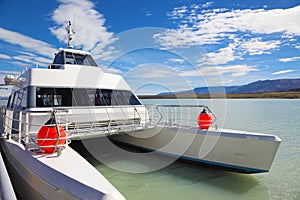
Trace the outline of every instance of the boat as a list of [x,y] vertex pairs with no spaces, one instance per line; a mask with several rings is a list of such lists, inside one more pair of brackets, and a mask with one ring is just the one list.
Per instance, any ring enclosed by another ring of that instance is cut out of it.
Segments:
[[[9,98],[7,106],[1,108],[0,127],[1,134],[0,143],[1,157],[6,165],[1,167],[7,171],[13,187],[13,191],[18,198],[27,199],[90,199],[121,200],[125,198],[106,178],[85,159],[78,153],[70,147],[72,132],[67,117],[73,113],[63,106],[73,103],[65,99],[66,95],[69,95],[69,90],[65,89],[68,85],[64,85],[64,80],[75,72],[79,72],[83,67],[87,69],[82,71],[83,76],[102,73],[93,60],[90,55],[84,52],[70,49],[61,49],[57,55],[52,65],[48,68],[32,68],[22,72],[20,76],[16,78],[11,75],[5,77],[5,81],[6,85],[13,85],[12,92]],[[69,64],[72,59],[67,56],[75,54],[81,57],[77,60],[84,58],[83,63]],[[54,87],[59,85],[62,93],[51,93]],[[8,199],[15,196],[13,194],[8,195],[0,193],[2,199]],[[10,187],[1,184],[4,189],[9,190],[12,194]],[[79,80],[78,85],[86,83]],[[66,73],[71,66],[71,73]],[[68,83],[75,81],[72,78]]]
[[10,75],[5,78],[5,83],[13,88],[6,107],[2,108],[2,129],[1,152],[17,195],[30,199],[102,199],[125,199],[123,195],[85,159],[70,147],[71,140],[93,141],[95,149],[100,149],[97,153],[102,154],[98,142],[100,138],[106,138],[117,143],[129,145],[140,149],[211,166],[217,166],[239,172],[248,173],[257,173],[269,171],[281,141],[278,136],[251,132],[221,129],[216,124],[217,118],[207,105],[143,105],[139,99],[122,76],[104,72],[97,64],[89,52],[72,48],[70,44],[72,34],[70,22],[67,27],[68,35],[68,47],[59,49],[52,63],[46,68],[33,67],[27,69],[17,77]]
[[149,110],[158,110],[159,115],[156,119],[155,127],[147,130],[134,130],[126,134],[110,136],[112,140],[151,152],[156,152],[186,161],[190,163],[197,164],[204,166],[213,167],[235,172],[245,173],[249,174],[267,172],[269,171],[281,141],[279,137],[274,135],[227,129],[222,129],[217,126],[213,126],[213,120],[207,125],[204,119],[204,125],[199,124],[199,118],[204,110],[210,109],[203,105],[156,105]]

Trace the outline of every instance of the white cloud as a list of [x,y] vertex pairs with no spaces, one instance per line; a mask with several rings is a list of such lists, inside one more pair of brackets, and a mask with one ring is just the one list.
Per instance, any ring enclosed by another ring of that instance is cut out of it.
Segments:
[[271,74],[273,75],[279,75],[293,72],[296,70],[281,70],[283,71],[278,71]]
[[48,59],[43,57],[35,57],[34,60],[39,64],[48,64],[52,63],[52,59]]
[[152,16],[152,12],[151,11],[147,11],[146,16],[149,16],[147,17]]
[[[191,85],[187,79],[183,76],[182,76],[180,71],[176,70],[170,66],[156,63],[146,63],[144,64],[140,64],[125,73],[124,76],[125,79],[131,87],[131,88],[136,89],[148,87],[153,88],[151,92],[158,93],[157,88],[160,88],[158,92],[167,91],[173,91],[188,90],[192,89]],[[139,91],[139,93],[145,93],[145,91]]]
[[[211,6],[212,6],[213,2],[207,2],[201,6],[204,8],[207,8]],[[196,7],[194,6],[194,8],[198,8]]]
[[280,45],[280,41],[276,40],[264,41],[262,41],[262,38],[258,37],[256,38],[252,38],[247,40],[243,40],[235,38],[231,38],[235,41],[234,42],[229,44],[227,47],[221,48],[217,52],[213,52],[207,53],[201,56],[201,58],[197,60],[198,64],[198,66],[209,65],[216,65],[225,64],[232,61],[238,60],[242,60],[244,55],[249,54],[249,55],[253,55],[270,54],[270,50],[277,49],[278,49]]
[[[4,76],[8,75],[6,74],[18,75],[19,73],[19,72],[4,70],[0,70],[0,74],[2,74]],[[0,80],[2,80],[1,78]]]
[[247,74],[252,71],[258,71],[255,67],[251,66],[243,65],[235,65],[231,66],[225,66],[227,67],[216,66],[204,67],[197,69],[199,70],[189,71],[184,72],[180,75],[185,76],[218,76],[224,74],[230,74],[230,76],[234,77],[238,77],[243,76]]
[[31,57],[35,57],[36,55],[32,53],[28,52],[20,51],[16,51],[20,54],[25,55]]
[[201,45],[208,44],[216,44],[220,42],[220,39],[218,34],[213,33],[199,34],[199,31],[195,31],[190,28],[186,27],[181,27],[181,28],[177,30],[169,29],[162,33],[156,34],[153,36],[156,41],[166,49],[175,48],[177,48]]
[[59,0],[60,4],[58,8],[53,12],[52,19],[57,25],[54,27],[50,28],[51,32],[61,41],[67,43],[67,38],[65,28],[66,22],[71,20],[74,26],[73,28],[76,33],[72,41],[74,45],[78,46],[82,46],[86,50],[92,50],[98,43],[104,42],[108,40],[112,37],[112,33],[108,32],[105,26],[105,19],[103,15],[94,9],[94,5],[91,1],[83,0],[80,1],[76,0]]
[[292,57],[290,58],[282,58],[278,60],[281,62],[285,62],[283,63],[287,62],[290,62],[298,60],[300,60],[300,57]]
[[9,62],[12,64],[19,67],[28,67],[32,65],[30,62],[30,64],[26,62],[22,61],[11,61],[13,62]]
[[174,70],[173,70],[168,67],[162,67],[156,64],[151,64],[152,63],[148,64],[143,64],[139,65],[139,68],[144,70],[144,72],[140,74],[140,78],[147,79],[157,79],[166,78],[166,79],[170,78],[175,75],[173,74],[175,73]]
[[169,61],[175,63],[183,64],[185,61],[184,59],[174,58],[170,58]]
[[278,40],[262,41],[262,38],[252,38],[247,41],[241,43],[241,48],[247,50],[247,51],[249,54],[250,55],[257,55],[266,54],[270,54],[269,50],[278,49],[280,46],[281,42]]
[[114,37],[101,43],[96,46],[91,52],[96,60],[106,61],[110,61],[114,59],[116,54],[119,52],[113,45],[119,39],[116,37]]
[[235,46],[234,44],[230,44],[228,47],[222,48],[216,53],[212,52],[204,55],[199,59],[197,60],[198,64],[198,66],[209,65],[214,65],[225,64],[231,61],[233,61],[237,59],[241,59],[242,58],[238,55],[235,55],[234,48],[235,50]]
[[0,54],[0,58],[3,59],[11,60],[10,59],[12,58],[9,56],[4,54]]
[[14,60],[20,61],[26,63],[31,63],[29,64],[33,63],[33,61],[30,57],[22,55],[17,55],[19,56],[14,56],[13,59]]
[[[173,9],[173,12],[168,14],[173,20],[178,21],[180,24],[177,29],[170,29],[163,33],[154,35],[154,39],[158,42],[165,48],[172,48],[221,43],[231,39],[236,38],[242,41],[247,40],[243,37],[246,35],[252,37],[258,37],[257,34],[265,35],[278,33],[283,37],[287,37],[292,38],[300,35],[300,28],[299,24],[300,14],[300,6],[286,9],[277,9],[269,10],[261,9],[229,10],[223,9],[205,10],[201,12],[200,7],[195,11],[195,5],[191,8],[182,7]],[[271,49],[275,49],[279,47],[279,41],[273,39],[269,41],[262,41],[260,37],[252,40],[251,39],[242,46],[250,55],[254,55],[266,53]]]
[[[33,54],[29,53],[25,53],[25,56],[24,54],[20,54],[12,57],[14,61],[13,63],[19,65],[20,65],[18,61],[25,63],[21,66],[25,65],[24,64],[28,66],[29,65],[47,65],[51,63],[52,61],[51,59],[45,58],[40,56],[40,57],[37,56]],[[16,62],[17,60],[17,64]]]
[[122,74],[122,71],[118,69],[112,67],[102,66],[101,65],[101,69],[106,73],[121,74]]
[[25,50],[48,57],[52,57],[53,55],[56,51],[56,49],[52,47],[53,46],[45,42],[23,35],[23,34],[8,30],[0,27],[0,40],[2,40],[6,42],[14,45],[18,45],[24,48]]
[[166,14],[171,18],[174,19],[183,19],[185,17],[185,13],[189,12],[188,11],[188,10],[187,6],[183,6],[179,7],[173,8],[175,9],[171,12]]

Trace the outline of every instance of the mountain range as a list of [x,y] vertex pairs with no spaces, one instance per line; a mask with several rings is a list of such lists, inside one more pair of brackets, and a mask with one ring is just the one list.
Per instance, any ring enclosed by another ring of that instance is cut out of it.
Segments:
[[225,89],[226,94],[243,94],[256,93],[277,92],[296,91],[300,91],[300,79],[277,79],[275,80],[261,80],[244,85],[236,86],[225,86],[199,87],[192,89],[194,90],[190,90],[175,92],[164,92],[157,95],[160,96],[176,94],[223,94]]

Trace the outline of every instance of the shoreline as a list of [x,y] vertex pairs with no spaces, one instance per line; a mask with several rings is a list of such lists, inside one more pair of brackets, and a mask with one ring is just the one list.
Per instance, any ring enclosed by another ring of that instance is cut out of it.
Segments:
[[300,99],[300,92],[271,92],[267,93],[256,93],[236,94],[211,94],[213,95],[207,94],[187,94],[159,95],[138,95],[138,98],[143,99],[178,99],[176,98],[185,99],[189,99],[193,98],[202,99],[209,99],[214,98],[214,99],[218,98],[220,99],[224,98],[231,99]]

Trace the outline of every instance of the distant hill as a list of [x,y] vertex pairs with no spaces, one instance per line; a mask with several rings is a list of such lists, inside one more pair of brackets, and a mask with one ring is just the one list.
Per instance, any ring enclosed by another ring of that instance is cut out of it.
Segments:
[[158,96],[172,95],[177,94],[220,94],[224,93],[224,89],[227,94],[243,94],[256,93],[277,92],[294,91],[299,91],[300,89],[300,79],[278,79],[276,80],[261,80],[244,85],[238,86],[227,86],[223,87],[219,86],[213,87],[198,87],[192,90],[183,91],[171,93],[170,92],[166,92],[158,94]]
[[291,92],[300,92],[300,88],[297,88],[295,89],[288,90]]
[[0,96],[0,100],[8,100],[8,97],[6,96]]

